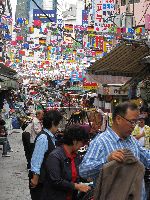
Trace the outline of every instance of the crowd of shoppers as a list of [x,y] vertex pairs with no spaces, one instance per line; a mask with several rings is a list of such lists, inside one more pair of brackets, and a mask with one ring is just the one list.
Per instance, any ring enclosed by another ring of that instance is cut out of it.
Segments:
[[[84,182],[92,181],[94,187],[97,185],[96,180],[97,182],[101,169],[111,180],[111,174],[107,174],[109,168],[112,169],[112,164],[114,160],[117,163],[121,163],[121,169],[125,167],[127,173],[130,171],[130,178],[124,174],[124,184],[127,188],[123,188],[119,191],[125,191],[129,190],[130,192],[123,195],[132,195],[136,197],[140,200],[149,200],[149,186],[146,181],[146,190],[145,192],[144,179],[144,169],[143,164],[148,170],[150,167],[150,151],[144,147],[145,145],[141,145],[138,140],[150,132],[146,131],[148,126],[145,127],[145,121],[146,115],[139,115],[140,111],[136,105],[128,102],[125,102],[116,106],[112,114],[112,128],[108,126],[103,133],[97,133],[96,137],[90,142],[87,152],[83,158],[78,154],[78,150],[82,147],[89,138],[89,134],[85,131],[84,126],[74,125],[67,126],[63,134],[63,138],[60,146],[57,146],[56,137],[55,137],[60,123],[62,119],[62,116],[60,112],[55,110],[48,111],[41,115],[40,122],[42,130],[37,131],[34,135],[34,140],[32,159],[30,156],[31,168],[29,172],[29,186],[32,200],[77,200],[79,192],[87,193],[92,188],[86,184],[81,183],[84,179]],[[131,165],[133,167],[140,166],[140,178],[136,181],[138,184],[131,178],[132,176],[136,177],[135,172],[137,170],[130,170]],[[115,179],[115,184],[120,186],[120,179]],[[138,134],[133,134],[138,127],[141,132]],[[116,168],[119,170],[114,170],[115,173],[122,173],[119,167]],[[111,199],[120,200],[120,194]],[[111,195],[115,191],[115,187],[111,186]],[[104,181],[101,176],[103,183],[107,185],[106,180],[109,182],[109,178]],[[95,193],[100,194],[96,187]],[[101,195],[100,195],[97,200],[101,200]],[[131,187],[134,183],[135,189]],[[32,131],[30,131],[30,138],[32,134]],[[120,165],[118,164],[114,164],[114,166]],[[107,190],[103,193],[107,194]],[[102,199],[107,199],[106,197]]]
[[[89,186],[88,182],[92,182],[93,187],[96,188],[93,193],[93,197],[96,200],[106,200],[107,198],[113,200],[121,200],[123,194],[129,200],[131,196],[137,200],[149,200],[150,196],[150,139],[149,112],[147,108],[143,108],[139,109],[137,105],[129,102],[124,102],[115,107],[112,114],[112,124],[110,128],[109,123],[105,131],[96,133],[95,137],[91,139],[89,137],[90,128],[87,133],[84,126],[77,122],[73,125],[67,125],[61,136],[61,142],[59,141],[58,132],[59,126],[63,117],[61,112],[53,109],[48,111],[37,109],[36,113],[32,113],[33,115],[31,123],[29,123],[23,132],[22,137],[27,163],[27,167],[29,171],[29,187],[32,200],[79,200],[80,193],[85,194],[91,191],[91,186]],[[0,122],[0,143],[3,147],[3,156],[9,156],[8,153],[11,149],[7,136],[7,132],[5,128],[5,122],[1,117]],[[79,150],[89,141],[87,151],[85,155],[81,156]],[[117,188],[120,188],[118,194],[113,196]],[[140,169],[139,173],[137,173],[136,169]],[[120,184],[123,180],[123,185]]]

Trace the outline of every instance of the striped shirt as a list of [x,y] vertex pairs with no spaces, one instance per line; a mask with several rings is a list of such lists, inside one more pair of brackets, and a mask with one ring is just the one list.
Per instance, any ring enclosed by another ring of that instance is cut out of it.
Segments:
[[[31,171],[36,173],[40,175],[40,171],[41,167],[44,157],[44,156],[48,149],[48,143],[47,136],[45,134],[41,134],[37,139],[36,141],[34,150],[31,161]],[[54,144],[55,146],[55,136],[47,129],[42,129],[46,132],[51,136],[52,141]]]
[[123,140],[109,127],[108,127],[105,132],[96,136],[96,137],[90,144],[86,154],[84,157],[82,162],[79,167],[79,172],[81,177],[86,178],[90,178],[88,177],[95,179],[99,174],[100,169],[106,162],[107,164],[107,159],[111,152],[112,152],[119,149],[129,149],[134,155],[136,157],[144,164],[146,168],[150,168],[150,150],[148,150],[142,147],[136,139],[132,136],[130,136],[124,140]]

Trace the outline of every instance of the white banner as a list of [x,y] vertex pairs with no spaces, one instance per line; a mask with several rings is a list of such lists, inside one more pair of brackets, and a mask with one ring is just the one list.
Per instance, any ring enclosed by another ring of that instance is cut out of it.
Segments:
[[112,15],[113,17],[115,10],[115,0],[95,0],[95,20],[94,27],[96,31],[104,32],[108,32],[109,29],[112,25],[113,27],[113,19]]

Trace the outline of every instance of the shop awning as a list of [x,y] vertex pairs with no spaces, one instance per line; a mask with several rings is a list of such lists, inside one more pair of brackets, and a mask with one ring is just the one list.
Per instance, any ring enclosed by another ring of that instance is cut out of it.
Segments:
[[87,81],[91,82],[95,82],[99,84],[109,84],[113,85],[114,84],[118,85],[120,84],[124,85],[125,83],[131,79],[131,77],[118,76],[106,75],[98,75],[90,74],[86,74],[85,78],[86,78]]
[[145,64],[141,62],[144,57],[150,55],[150,51],[149,47],[145,44],[133,43],[129,43],[127,44],[123,43],[115,48],[109,53],[101,59],[97,61],[92,65],[88,68],[88,72],[97,75],[107,75],[120,76],[133,77],[137,74],[141,72],[142,72],[145,67]]
[[2,63],[0,63],[0,75],[5,76],[10,78],[14,78],[12,77],[14,76],[18,73],[16,71],[6,66]]

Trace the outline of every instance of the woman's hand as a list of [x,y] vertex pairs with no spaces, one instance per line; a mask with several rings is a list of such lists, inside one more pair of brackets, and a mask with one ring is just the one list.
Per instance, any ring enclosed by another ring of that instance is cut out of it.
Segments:
[[79,184],[75,183],[75,189],[81,192],[85,192],[85,193],[89,191],[90,189],[91,191],[91,187],[84,184]]

